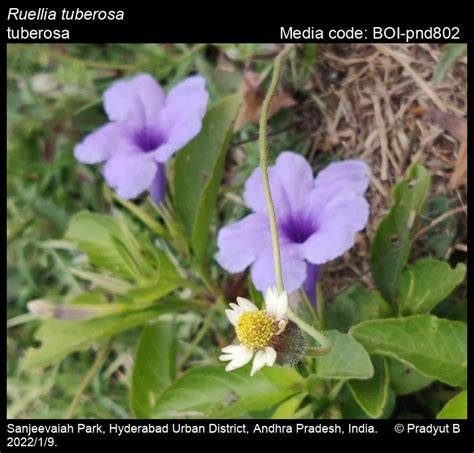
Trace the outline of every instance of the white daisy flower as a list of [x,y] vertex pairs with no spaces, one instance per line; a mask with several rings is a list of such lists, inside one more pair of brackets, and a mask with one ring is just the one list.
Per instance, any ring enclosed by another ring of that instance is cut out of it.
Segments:
[[287,311],[288,307],[288,298],[285,291],[278,293],[277,288],[268,288],[265,295],[265,310],[260,310],[250,301],[241,297],[237,297],[237,304],[231,303],[231,309],[226,310],[226,314],[230,322],[235,326],[236,334],[240,344],[227,346],[222,349],[223,354],[218,358],[222,361],[228,361],[225,371],[232,371],[245,365],[254,357],[251,376],[265,366],[273,366],[277,356],[276,350],[273,346],[276,337],[285,331],[288,321]]

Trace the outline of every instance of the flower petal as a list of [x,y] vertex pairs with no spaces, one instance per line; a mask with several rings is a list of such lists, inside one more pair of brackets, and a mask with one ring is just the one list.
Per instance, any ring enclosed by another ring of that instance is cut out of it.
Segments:
[[251,214],[237,222],[224,227],[218,232],[217,242],[219,249],[216,255],[217,262],[226,270],[233,273],[242,271],[254,261],[267,244],[271,243],[271,239],[268,221],[267,217],[261,214]]
[[135,198],[143,192],[148,189],[156,175],[157,171],[157,164],[150,159],[147,154],[130,150],[127,152],[121,152],[116,154],[106,162],[103,170],[104,176],[108,184],[117,191],[118,195],[124,199]]
[[[313,175],[311,167],[304,158],[296,153],[288,151],[284,151],[278,157],[274,166],[269,168],[269,176],[272,196],[275,207],[276,214],[279,219],[288,217],[290,215],[303,209],[307,202],[307,197],[313,186]],[[256,168],[245,184],[244,197],[245,203],[256,212],[262,213],[266,213],[267,211],[262,183],[261,170]]]
[[162,201],[166,192],[166,176],[165,165],[161,163],[157,165],[157,170],[154,178],[148,189],[152,198],[157,205]]
[[329,203],[321,214],[318,221],[319,227],[315,234],[309,237],[303,245],[304,257],[313,264],[322,264],[340,256],[354,245],[356,232],[364,228],[369,216],[369,206],[365,198],[353,194],[350,196],[345,196],[337,197]]
[[132,146],[131,132],[127,125],[122,125],[115,123],[108,123],[88,135],[78,144],[74,147],[74,156],[79,161],[88,164],[93,164],[101,162],[108,159],[118,150]]
[[130,122],[136,125],[147,126],[153,126],[159,122],[159,115],[165,104],[165,95],[162,89],[156,80],[148,74],[140,74],[129,80],[121,80],[116,82],[104,92],[104,108],[108,116],[111,121]]
[[318,220],[319,226],[323,228],[332,226],[343,225],[356,232],[365,228],[369,215],[369,206],[367,200],[362,196],[354,194],[342,194],[339,196],[335,197],[329,202],[327,204],[325,208],[320,214]]
[[332,163],[318,174],[315,180],[313,189],[309,197],[307,209],[311,216],[317,218],[319,214],[332,199],[339,196],[344,195],[350,196],[355,195],[363,196],[368,186],[369,181],[368,174],[368,168],[365,162],[358,160],[349,160],[341,162]]
[[268,288],[266,293],[265,302],[265,309],[266,313],[278,321],[285,317],[286,317],[288,308],[288,299],[286,291],[279,293],[278,292],[277,288]]
[[326,168],[319,172],[315,180],[314,187],[317,188],[321,187],[349,191],[353,192],[359,195],[363,195],[367,189],[369,181],[368,174],[368,166],[364,161],[358,160],[347,160],[340,162],[330,163]]
[[277,309],[276,313],[275,318],[278,321],[284,318],[287,318],[288,304],[288,297],[286,291],[282,291],[279,296],[277,305]]
[[[295,244],[281,241],[280,244],[284,286],[288,293],[289,293],[301,287],[306,277],[306,265],[303,253],[302,244]],[[276,286],[274,267],[273,253],[271,245],[267,245],[266,249],[261,252],[251,268],[251,275],[253,283],[258,290],[263,292],[269,287]]]
[[276,307],[278,303],[278,289],[275,287],[268,287],[265,293],[265,303],[266,311],[269,313],[275,311]]
[[253,312],[258,311],[258,309],[252,302],[247,299],[241,297],[237,297],[237,301],[242,311],[248,311]]
[[237,354],[241,351],[242,345],[228,345],[221,349],[222,352],[226,354],[230,354],[233,355],[234,353],[238,353]]
[[266,347],[264,350],[260,350],[256,352],[253,363],[251,373],[250,375],[253,376],[262,368],[265,366],[272,366],[276,359],[277,355],[275,350],[271,347]]
[[224,361],[230,361],[225,368],[226,371],[231,371],[241,367],[247,364],[251,360],[254,352],[245,346],[241,345],[232,345],[226,347],[222,349],[223,354],[219,356],[219,360]]
[[160,114],[160,128],[166,136],[166,143],[153,153],[155,158],[159,162],[165,162],[175,152],[180,149],[200,132],[202,125],[202,120],[205,115],[209,96],[205,88],[205,79],[200,76],[191,76],[186,79],[174,87],[167,96],[165,105]]
[[227,317],[232,325],[236,325],[241,314],[242,314],[242,310],[236,310],[226,309],[225,312]]
[[307,276],[303,286],[305,292],[311,304],[315,307],[317,302],[316,297],[316,286],[319,275],[319,266],[311,263],[307,262]]

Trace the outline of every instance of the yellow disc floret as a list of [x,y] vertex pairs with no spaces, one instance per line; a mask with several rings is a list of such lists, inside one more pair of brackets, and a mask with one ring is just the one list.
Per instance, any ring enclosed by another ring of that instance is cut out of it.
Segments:
[[249,348],[254,350],[267,347],[275,331],[275,321],[263,311],[257,311],[255,312],[244,312],[240,317],[237,323],[236,328],[237,336],[240,342]]

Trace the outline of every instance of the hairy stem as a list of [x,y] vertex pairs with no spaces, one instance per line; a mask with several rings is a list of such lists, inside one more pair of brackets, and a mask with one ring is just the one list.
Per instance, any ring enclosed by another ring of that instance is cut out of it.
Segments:
[[[272,77],[269,89],[263,103],[261,112],[259,133],[260,149],[260,165],[262,174],[263,188],[267,207],[271,233],[275,272],[277,288],[279,292],[284,292],[284,286],[282,274],[280,249],[278,231],[274,206],[272,198],[268,172],[267,125],[270,107],[272,98],[276,91],[279,82],[282,64],[284,59],[294,46],[290,45],[283,49],[275,59]],[[317,341],[320,346],[316,348],[310,348],[306,351],[308,355],[319,356],[327,354],[333,348],[330,340],[317,330],[298,317],[289,307],[288,309],[288,316],[298,327]]]
[[259,133],[260,151],[260,164],[262,175],[263,186],[267,207],[271,233],[276,281],[278,292],[284,291],[284,287],[282,274],[279,241],[275,211],[272,198],[268,174],[268,155],[267,132],[267,126],[271,101],[277,89],[280,77],[282,63],[285,57],[293,47],[289,44],[275,59],[272,77],[270,85],[262,106],[261,112]]

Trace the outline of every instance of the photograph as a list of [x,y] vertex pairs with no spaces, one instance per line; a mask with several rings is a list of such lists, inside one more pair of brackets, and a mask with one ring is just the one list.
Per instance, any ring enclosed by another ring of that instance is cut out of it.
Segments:
[[[116,430],[170,429],[177,433],[248,432],[238,421],[261,421],[252,433],[346,432],[375,433],[377,420],[442,421],[467,419],[467,250],[467,125],[468,45],[461,42],[314,42],[298,40],[287,31],[289,43],[129,43],[9,42],[6,46],[6,391],[6,416],[14,433],[25,433],[15,420],[169,420],[183,423],[166,425],[116,425]],[[352,426],[313,424],[325,420],[358,422]],[[199,425],[198,420],[228,420],[225,425]],[[406,429],[407,425],[391,423],[390,432]]]

